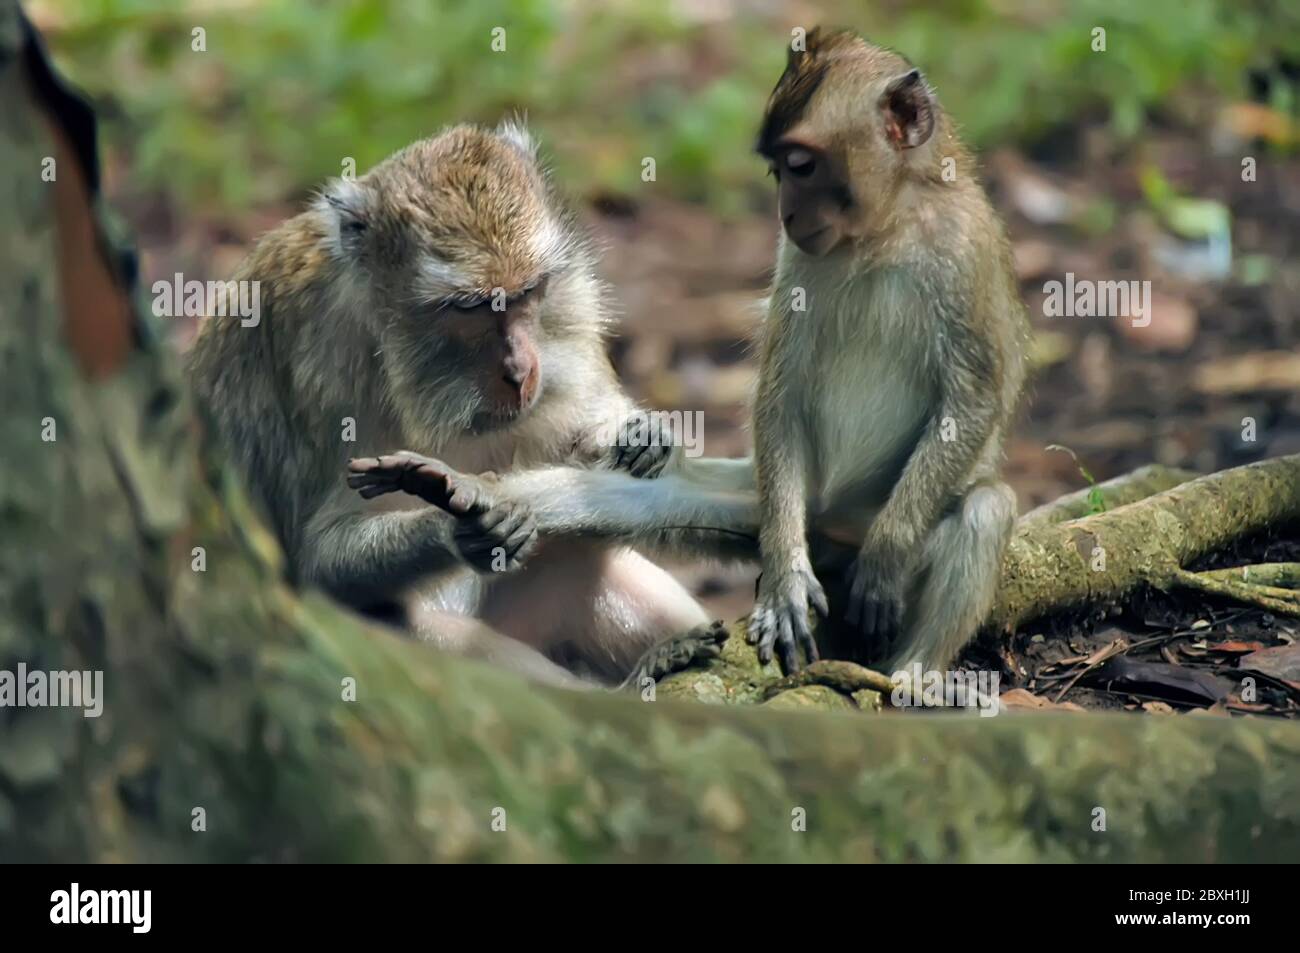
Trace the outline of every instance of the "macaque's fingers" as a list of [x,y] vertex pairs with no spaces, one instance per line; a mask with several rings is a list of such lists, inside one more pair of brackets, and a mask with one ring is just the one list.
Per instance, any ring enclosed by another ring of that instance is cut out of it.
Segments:
[[701,640],[710,640],[716,645],[719,650],[730,639],[730,631],[726,623],[721,620],[714,620],[701,635]]
[[755,613],[754,620],[751,624],[750,636],[749,641],[757,646],[760,663],[765,665],[771,662],[773,655],[772,649],[776,633],[776,624],[775,613],[770,609],[765,608]]
[[447,484],[449,494],[446,509],[455,516],[465,516],[485,514],[491,509],[491,504],[473,478],[463,477],[449,478]]
[[349,488],[357,490],[369,485],[390,485],[394,490],[398,488],[396,482],[387,473],[379,472],[367,472],[365,473],[351,473],[346,478],[346,482]]
[[781,614],[778,633],[776,641],[776,649],[784,674],[791,674],[799,670],[800,666],[794,633],[794,619],[789,609]]
[[413,468],[425,463],[441,466],[438,462],[426,457],[422,457],[406,451],[401,451],[396,453],[370,457],[354,458],[349,460],[348,469],[352,472],[356,473],[394,471],[399,471]]
[[395,485],[391,484],[376,484],[374,485],[364,486],[359,489],[359,493],[363,499],[372,499],[382,495],[397,492],[399,488]]
[[[465,519],[457,526],[456,533],[457,538],[463,541],[461,546],[468,551],[483,552],[503,545],[522,522],[522,514],[510,508],[502,507],[493,509],[478,517]],[[490,519],[494,521],[490,526],[485,523]]]
[[498,531],[493,535],[508,536],[512,530],[526,514],[518,508],[509,504],[492,507],[484,511],[477,517],[476,526],[481,532],[488,533],[494,530]]
[[871,638],[878,636],[881,632],[882,617],[881,613],[882,607],[879,602],[868,598],[864,603],[863,610],[863,618],[861,626],[861,631],[864,636]]
[[527,530],[532,520],[531,510],[524,506],[511,504],[508,508],[508,517],[501,522],[492,535],[502,540],[509,539],[522,529]]
[[379,463],[378,458],[353,458],[348,461],[347,468],[350,474],[364,474],[369,473],[379,468]]
[[520,558],[528,552],[530,547],[530,540],[535,542],[537,535],[537,529],[527,522],[508,537],[503,545],[507,554],[512,558]]
[[383,460],[396,460],[403,461],[408,466],[414,467],[423,466],[430,466],[442,473],[450,474],[455,472],[440,460],[407,450],[401,450],[381,458]]
[[623,441],[616,449],[614,460],[614,468],[630,472],[633,466],[645,452],[646,447],[638,443],[630,444]]
[[815,663],[820,659],[819,650],[810,630],[806,630],[800,634],[800,644],[804,651],[807,660],[809,664]]
[[661,464],[665,456],[662,451],[663,448],[653,447],[641,448],[641,451],[628,467],[628,471],[633,477],[643,478],[649,475],[657,464]]
[[810,575],[808,582],[808,598],[810,603],[819,616],[824,619],[829,616],[829,607],[827,597],[823,588],[820,583],[815,577]]
[[885,632],[886,637],[891,647],[900,635],[902,626],[902,604],[897,600],[890,600],[884,605],[883,609]]
[[802,648],[807,656],[809,662],[816,661],[818,657],[815,642],[812,634],[812,630],[806,611],[793,616],[794,643],[797,647]]
[[348,464],[348,486],[362,492],[363,497],[372,498],[380,493],[364,494],[365,487],[388,486],[383,492],[401,491],[417,497],[443,509],[449,509],[450,486],[455,471],[438,461],[406,451],[398,453],[350,460]]
[[845,608],[845,619],[849,625],[857,627],[860,623],[862,614],[862,594],[856,585],[850,586],[850,590]]
[[662,471],[670,456],[673,444],[673,434],[671,428],[654,419],[634,416],[625,422],[610,456],[612,469],[624,471],[635,477],[645,479],[652,478]]
[[517,552],[517,558],[521,559],[532,553],[536,549],[539,538],[539,532],[535,525],[531,526],[527,537],[522,545]]
[[[538,538],[536,523],[530,508],[520,503],[500,503],[492,506],[476,515],[462,518],[455,531],[457,545],[463,557],[476,569],[481,572],[515,569],[536,546]],[[504,568],[500,562],[502,556],[506,561]]]
[[864,604],[864,619],[860,629],[870,655],[877,656],[885,654],[900,631],[899,621],[901,617],[899,604],[894,600],[876,595],[868,598]]
[[720,656],[722,645],[729,635],[726,625],[718,620],[707,626],[700,626],[684,634],[653,646],[642,656],[621,688],[640,688],[642,678],[649,677],[656,681],[668,675],[685,669],[696,662],[709,660]]

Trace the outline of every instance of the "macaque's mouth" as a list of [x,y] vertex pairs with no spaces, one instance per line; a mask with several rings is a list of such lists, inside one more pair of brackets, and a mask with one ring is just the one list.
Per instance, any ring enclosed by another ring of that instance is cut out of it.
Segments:
[[834,248],[839,242],[838,232],[833,226],[827,225],[813,232],[797,236],[792,234],[788,228],[785,233],[795,245],[804,253],[815,257],[819,257],[826,254]]
[[540,392],[520,405],[512,404],[499,404],[487,407],[475,414],[472,429],[480,433],[504,429],[514,425],[527,416],[537,404]]

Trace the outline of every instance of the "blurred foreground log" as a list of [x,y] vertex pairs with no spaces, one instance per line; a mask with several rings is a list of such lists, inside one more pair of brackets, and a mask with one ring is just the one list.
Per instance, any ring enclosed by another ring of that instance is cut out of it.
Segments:
[[[869,717],[671,703],[644,704],[624,697],[539,690],[495,670],[439,655],[370,627],[320,597],[301,596],[282,583],[278,551],[200,435],[170,355],[138,320],[123,351],[113,323],[131,304],[121,291],[94,295],[65,315],[78,281],[102,268],[126,285],[110,243],[69,243],[56,203],[95,195],[82,134],[65,126],[58,146],[42,115],[66,118],[66,92],[32,92],[33,49],[11,0],[0,0],[0,387],[6,413],[0,419],[0,670],[102,671],[102,714],[88,719],[79,708],[23,707],[0,711],[0,859],[20,860],[1284,860],[1300,849],[1300,736],[1291,725],[1253,720],[1066,715]],[[39,177],[44,156],[77,161],[82,174],[49,183]],[[814,684],[778,695],[817,698]],[[56,197],[56,183],[88,188]]]

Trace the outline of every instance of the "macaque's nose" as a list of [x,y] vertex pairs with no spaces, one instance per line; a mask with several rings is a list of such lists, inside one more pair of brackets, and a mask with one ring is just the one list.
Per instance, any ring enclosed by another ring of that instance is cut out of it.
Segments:
[[506,359],[503,365],[503,372],[502,379],[511,389],[517,397],[520,407],[527,406],[533,399],[536,389],[536,363],[523,357],[513,356]]

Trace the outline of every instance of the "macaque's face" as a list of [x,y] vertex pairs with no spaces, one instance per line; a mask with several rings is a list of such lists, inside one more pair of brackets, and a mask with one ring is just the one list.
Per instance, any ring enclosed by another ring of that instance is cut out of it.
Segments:
[[540,345],[549,275],[536,273],[520,281],[490,285],[485,281],[423,305],[407,317],[425,333],[436,336],[441,343],[442,362],[457,377],[466,397],[475,403],[472,430],[486,430],[508,425],[532,408],[541,395],[544,381]]
[[813,33],[807,51],[793,55],[768,104],[758,146],[778,184],[779,218],[788,239],[804,253],[821,257],[880,229],[899,188],[908,151],[925,142],[934,126],[928,91],[920,75],[895,54],[871,46],[855,36],[839,34],[824,37]]
[[404,390],[401,399],[422,401],[421,415],[436,415],[474,433],[493,430],[519,422],[541,400],[547,384],[543,361],[553,324],[563,324],[564,296],[575,268],[575,241],[567,215],[553,205],[529,143],[512,134],[459,127],[400,153],[356,183],[369,218],[357,249],[379,307],[380,355]]
[[778,145],[771,161],[772,173],[778,184],[778,215],[786,235],[801,251],[814,256],[825,255],[842,245],[854,232],[857,218],[861,211],[859,198],[855,196],[842,158],[834,153],[794,137],[786,137]]

